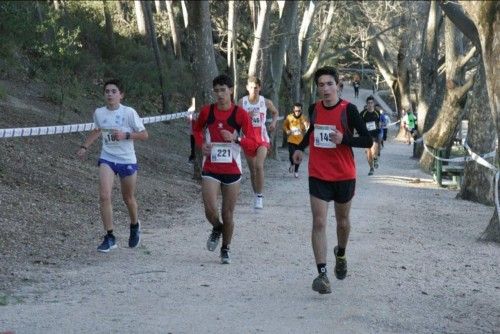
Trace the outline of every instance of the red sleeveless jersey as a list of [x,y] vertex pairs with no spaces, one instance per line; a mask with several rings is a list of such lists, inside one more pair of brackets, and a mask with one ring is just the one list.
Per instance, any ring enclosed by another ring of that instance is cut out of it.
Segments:
[[318,101],[315,106],[314,115],[314,131],[311,132],[309,140],[310,146],[310,153],[308,166],[309,176],[328,181],[337,181],[352,180],[356,178],[356,170],[353,152],[351,147],[343,144],[337,144],[335,148],[327,148],[317,147],[315,140],[314,133],[317,127],[322,125],[333,126],[339,131],[345,134],[349,130],[344,128],[341,118],[341,113],[347,113],[347,107],[349,102],[343,100],[331,109],[327,109],[323,106],[322,101]]

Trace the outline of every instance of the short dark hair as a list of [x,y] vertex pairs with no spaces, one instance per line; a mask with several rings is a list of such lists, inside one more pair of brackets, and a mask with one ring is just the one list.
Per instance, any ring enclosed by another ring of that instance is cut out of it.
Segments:
[[298,107],[302,108],[302,104],[298,102],[297,102],[293,104],[293,107]]
[[323,75],[331,75],[334,79],[336,84],[340,83],[339,82],[339,76],[337,70],[333,67],[329,66],[325,66],[325,67],[320,68],[315,72],[314,76],[314,80],[316,85],[318,84],[319,77]]
[[261,82],[260,79],[254,76],[249,76],[251,77],[248,77],[247,83],[254,83],[260,86],[261,86]]
[[366,102],[370,101],[374,101],[375,103],[375,98],[371,95],[366,98]]
[[217,86],[215,85],[221,85],[219,86],[225,85],[229,88],[231,88],[235,85],[233,85],[233,81],[231,77],[225,74],[220,74],[222,75],[219,75],[213,79],[213,87]]
[[123,85],[119,79],[110,79],[105,82],[103,86],[103,92],[106,88],[106,86],[111,84],[116,86],[122,94],[124,92],[124,88]]

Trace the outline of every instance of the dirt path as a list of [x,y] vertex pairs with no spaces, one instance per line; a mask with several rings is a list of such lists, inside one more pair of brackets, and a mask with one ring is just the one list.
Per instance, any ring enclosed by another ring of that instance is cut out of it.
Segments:
[[[357,190],[352,209],[352,230],[347,253],[349,272],[344,282],[332,278],[333,255],[330,251],[328,262],[333,290],[331,295],[319,295],[310,289],[316,270],[310,242],[311,214],[309,204],[305,161],[299,179],[294,179],[288,172],[287,152],[280,151],[281,161],[268,161],[264,210],[256,212],[251,206],[250,183],[246,172],[235,217],[237,223],[232,248],[232,265],[219,265],[218,253],[208,252],[204,247],[210,229],[204,218],[200,197],[195,199],[192,204],[167,216],[158,217],[154,225],[166,227],[151,229],[145,221],[142,246],[136,250],[126,249],[126,234],[119,234],[120,248],[108,254],[92,253],[87,265],[77,269],[47,268],[46,279],[26,285],[16,295],[20,302],[0,307],[0,332],[10,330],[20,333],[130,333],[381,333],[499,333],[500,327],[500,246],[475,242],[491,217],[493,208],[454,199],[456,192],[437,187],[419,170],[408,145],[390,141],[382,152],[381,165],[372,178],[367,176],[368,168],[361,150],[355,150],[358,170]],[[329,249],[335,245],[335,227],[331,223],[328,229]]]

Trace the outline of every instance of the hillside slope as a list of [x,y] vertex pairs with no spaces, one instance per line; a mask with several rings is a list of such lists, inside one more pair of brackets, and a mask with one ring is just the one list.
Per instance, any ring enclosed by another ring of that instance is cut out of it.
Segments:
[[[16,287],[26,279],[12,272],[29,272],[40,266],[59,267],[78,267],[85,263],[89,253],[94,252],[103,233],[98,204],[98,177],[96,163],[101,143],[94,143],[86,160],[82,162],[74,154],[88,133],[71,134],[5,139],[1,139],[0,152],[0,229],[2,233],[0,244],[1,263],[0,268],[0,291],[7,291]],[[187,163],[189,152],[189,140],[186,123],[183,119],[168,123],[157,123],[146,126],[151,136],[148,141],[135,143],[140,168],[137,194],[140,218],[148,222],[152,215],[159,216],[174,212],[186,203],[198,198],[199,186],[192,178],[192,166]],[[76,109],[81,113],[65,110],[62,124],[58,122],[61,110],[44,99],[44,85],[35,83],[31,84],[8,81],[0,81],[7,95],[0,102],[0,128],[27,127],[91,122],[94,108],[103,104],[91,97]],[[114,194],[115,221],[117,233],[125,233],[128,225],[128,216],[119,191],[119,184],[116,180]]]

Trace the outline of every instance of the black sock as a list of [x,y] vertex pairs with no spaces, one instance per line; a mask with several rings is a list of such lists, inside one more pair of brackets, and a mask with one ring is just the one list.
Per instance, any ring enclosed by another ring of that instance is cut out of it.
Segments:
[[108,236],[114,237],[113,232],[113,230],[108,230],[107,233]]
[[337,253],[336,255],[340,257],[341,257],[345,256],[345,248],[342,248],[338,247],[337,249]]
[[318,273],[325,273],[327,272],[326,265],[325,263],[319,263],[321,264],[317,264],[317,267]]
[[221,250],[222,251],[223,250],[227,250],[228,251],[229,250],[229,246],[227,245],[222,245]]
[[219,220],[216,225],[213,226],[213,229],[217,231],[222,231],[223,227],[223,225]]
[[130,228],[133,229],[137,229],[139,226],[138,222],[135,223],[137,224],[130,224]]

